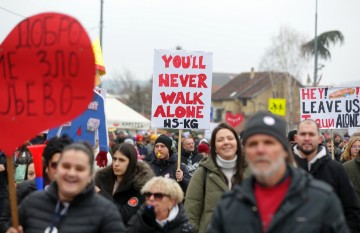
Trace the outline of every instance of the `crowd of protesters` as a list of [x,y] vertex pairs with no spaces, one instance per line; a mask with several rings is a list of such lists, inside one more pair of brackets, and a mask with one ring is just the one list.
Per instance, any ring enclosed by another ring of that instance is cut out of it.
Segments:
[[[360,135],[322,134],[316,122],[308,119],[300,122],[296,130],[287,132],[285,120],[268,112],[258,112],[249,118],[240,135],[229,124],[221,123],[213,130],[210,140],[187,135],[180,143],[175,135],[149,133],[130,135],[124,130],[118,130],[116,137],[111,138],[110,149],[105,163],[97,158],[96,146],[90,147],[87,143],[75,142],[67,136],[55,137],[45,142],[45,135],[40,135],[18,148],[14,154],[16,190],[20,227],[12,227],[11,212],[9,202],[6,156],[0,152],[0,233],[43,232],[73,232],[172,232],[176,233],[189,232],[260,232],[349,232],[360,233]],[[46,143],[43,156],[44,191],[37,191],[33,159],[27,145]],[[176,149],[181,142],[181,152]]]

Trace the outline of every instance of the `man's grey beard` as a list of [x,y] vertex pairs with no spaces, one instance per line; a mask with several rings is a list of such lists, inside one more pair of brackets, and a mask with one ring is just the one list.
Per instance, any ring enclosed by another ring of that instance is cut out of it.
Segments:
[[[258,182],[262,183],[266,183],[267,179],[271,178],[280,168],[283,163],[285,163],[284,159],[280,156],[279,155],[278,160],[274,161],[276,162],[272,162],[269,160],[265,159],[265,161],[269,161],[271,165],[270,164],[270,168],[265,171],[258,170],[254,165],[248,162],[249,169],[250,169],[252,173],[255,177]],[[265,158],[260,158],[263,159]]]

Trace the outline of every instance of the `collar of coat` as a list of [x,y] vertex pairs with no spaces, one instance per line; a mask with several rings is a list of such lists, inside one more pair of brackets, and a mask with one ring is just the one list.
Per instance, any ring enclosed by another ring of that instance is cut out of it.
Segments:
[[[134,176],[129,177],[132,180],[126,181],[124,184],[126,185],[119,185],[119,186],[115,193],[127,190],[131,188],[132,187],[137,190],[141,190],[141,189],[149,179],[151,179],[154,175],[154,173],[150,167],[147,163],[142,161],[138,161],[134,172]],[[112,193],[116,177],[113,172],[112,167],[112,165],[109,166],[99,171],[98,172],[95,179],[96,183],[97,186],[104,189],[109,193]]]
[[297,145],[296,144],[293,148],[293,151],[295,155],[295,161],[296,159],[298,166],[311,173],[313,173],[323,166],[324,165],[329,161],[331,160],[331,156],[328,153],[325,147],[321,145],[319,145],[317,154],[316,155],[310,162],[308,162],[306,156],[304,159],[303,155],[302,157],[297,147]]
[[[87,201],[88,197],[95,195],[95,189],[94,184],[92,181],[87,187],[70,202],[70,205],[77,205],[83,202],[83,201]],[[56,203],[59,199],[58,194],[58,186],[56,182],[57,181],[55,181],[50,184],[50,185],[45,191],[47,195],[49,195]]]
[[[308,182],[312,179],[313,179],[309,174],[300,169],[298,169],[288,166],[290,167],[288,167],[291,178],[291,182],[287,193],[285,197],[285,199],[292,196],[297,194],[303,191]],[[242,183],[242,184],[237,186],[234,190],[236,197],[248,201],[253,204],[257,204],[256,203],[254,192],[254,184],[256,181],[254,176],[250,176],[250,177],[245,179]]]

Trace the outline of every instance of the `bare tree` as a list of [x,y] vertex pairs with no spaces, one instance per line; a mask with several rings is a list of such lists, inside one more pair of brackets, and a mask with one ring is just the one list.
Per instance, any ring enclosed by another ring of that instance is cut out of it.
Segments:
[[[307,67],[309,59],[303,56],[302,57],[301,46],[305,41],[305,36],[304,36],[295,30],[288,27],[281,27],[279,33],[272,38],[272,44],[266,51],[264,55],[261,60],[259,68],[264,71],[269,71],[272,84],[279,80],[273,79],[272,72],[284,72],[286,76],[287,84],[287,96],[284,97],[287,99],[287,120],[289,128],[293,128],[293,113],[294,115],[293,106],[293,91],[297,80],[300,84],[302,79],[303,74]],[[274,90],[275,94],[278,90]]]
[[116,72],[110,80],[110,86],[108,91],[112,94],[118,96],[122,99],[123,98],[128,98],[128,97],[134,88],[136,82],[135,77],[128,69],[124,69],[123,73]]
[[136,80],[135,77],[129,70],[125,69],[123,73],[116,73],[112,78],[110,82],[110,87],[108,91],[112,94],[117,96],[119,100],[133,109],[146,117],[149,117],[151,113],[151,107],[152,85],[152,80],[140,81],[142,80]]

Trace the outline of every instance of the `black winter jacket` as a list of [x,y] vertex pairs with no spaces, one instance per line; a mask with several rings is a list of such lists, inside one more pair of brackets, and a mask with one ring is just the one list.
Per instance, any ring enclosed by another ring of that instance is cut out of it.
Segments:
[[[170,156],[168,160],[160,160],[156,158],[155,158],[150,162],[150,166],[154,172],[156,176],[162,176],[168,178],[170,178],[176,180],[176,176],[175,175],[177,168],[177,154],[175,153]],[[185,164],[181,163],[180,169],[182,170],[183,174],[183,179],[179,183],[179,184],[185,194],[190,180],[191,178]]]
[[355,233],[360,232],[360,208],[357,202],[356,194],[345,171],[345,170],[340,162],[331,159],[331,157],[324,146],[319,146],[317,154],[318,158],[311,166],[309,172],[308,169],[308,163],[306,158],[301,158],[298,150],[294,146],[293,150],[295,155],[295,159],[298,165],[306,171],[307,171],[315,178],[323,181],[327,183],[332,186],[334,190],[341,202],[345,217],[348,225],[351,231]]
[[188,152],[182,151],[181,160],[181,162],[185,164],[188,170],[191,177],[197,168],[198,168],[201,161],[204,157],[200,154],[199,155],[196,151],[192,152]]
[[118,187],[114,194],[112,194],[116,178],[114,174],[111,166],[106,167],[98,172],[95,177],[95,185],[100,188],[100,194],[114,202],[122,216],[124,222],[127,226],[127,223],[133,215],[137,212],[141,205],[145,202],[145,198],[140,192],[145,183],[154,176],[154,174],[150,167],[145,162],[139,161],[137,163],[135,171],[133,175],[130,180],[126,181]]
[[179,205],[179,212],[175,219],[169,222],[167,222],[163,228],[158,224],[155,221],[154,226],[150,226],[146,224],[143,220],[142,215],[144,211],[145,207],[146,206],[142,206],[137,213],[137,214],[132,217],[129,223],[128,229],[128,233],[195,233],[195,232],[186,215],[184,208],[180,203]]
[[[21,203],[24,198],[33,192],[37,190],[36,184],[36,180],[26,180],[16,185],[16,189],[17,201],[18,205]],[[4,233],[7,231],[8,225],[9,220],[10,222],[11,216],[10,204],[11,203],[7,202],[2,214],[0,217],[0,233]]]
[[[101,233],[105,232],[110,233],[117,233],[126,232],[126,230],[121,217],[115,206],[108,200],[95,193],[94,185],[92,184],[83,192],[77,196],[74,200],[69,203],[69,208],[56,226],[59,232],[66,233]],[[45,229],[50,226],[56,217],[55,211],[58,201],[58,188],[56,183],[54,181],[46,191],[41,191],[33,193],[23,200],[19,208],[19,221],[26,233],[35,233],[44,232]]]
[[[324,182],[313,179],[311,176],[300,169],[290,168],[291,182],[287,194],[272,219],[267,233],[345,233],[349,232],[341,209],[341,205],[337,197],[333,192],[332,188]],[[241,185],[237,185],[234,190],[224,194],[215,211],[207,233],[219,233],[221,232],[232,233],[244,232],[249,233],[262,233],[262,225],[255,198],[254,191],[254,178],[251,177],[244,180]]]

